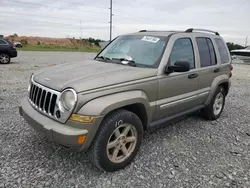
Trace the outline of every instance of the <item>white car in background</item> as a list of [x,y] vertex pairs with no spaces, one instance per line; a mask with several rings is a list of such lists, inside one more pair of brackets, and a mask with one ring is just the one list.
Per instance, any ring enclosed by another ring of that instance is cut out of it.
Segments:
[[22,43],[17,41],[13,42],[14,45],[18,48],[18,47],[21,48],[23,47]]

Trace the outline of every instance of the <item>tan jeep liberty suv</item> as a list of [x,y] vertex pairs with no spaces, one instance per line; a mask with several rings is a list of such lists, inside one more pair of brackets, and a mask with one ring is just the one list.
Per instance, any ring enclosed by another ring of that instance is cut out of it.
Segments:
[[49,140],[71,149],[79,151],[87,151],[92,162],[99,168],[105,171],[115,171],[123,168],[133,161],[141,145],[144,131],[184,115],[199,111],[203,117],[212,120],[219,118],[224,108],[225,100],[231,84],[232,68],[230,54],[226,45],[219,33],[207,30],[190,28],[185,31],[151,31],[143,30],[135,33],[119,36],[109,43],[94,59],[81,62],[72,62],[42,69],[31,75],[27,98],[22,99],[19,110],[20,114],[33,128],[43,133]]

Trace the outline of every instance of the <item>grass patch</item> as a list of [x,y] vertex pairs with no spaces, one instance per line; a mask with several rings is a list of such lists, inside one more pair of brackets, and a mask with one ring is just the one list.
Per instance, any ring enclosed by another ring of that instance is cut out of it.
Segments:
[[17,48],[18,51],[47,51],[70,52],[99,52],[100,50],[100,48],[88,47],[73,47],[63,46],[47,45],[25,45],[21,48]]

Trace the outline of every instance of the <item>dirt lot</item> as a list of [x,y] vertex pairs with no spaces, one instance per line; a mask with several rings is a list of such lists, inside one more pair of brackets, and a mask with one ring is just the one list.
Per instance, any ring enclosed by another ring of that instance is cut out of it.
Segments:
[[220,188],[227,187],[250,187],[250,65],[235,64],[230,93],[227,98],[224,112],[219,120],[211,122],[198,117],[191,117],[185,120],[155,131],[151,133],[146,133],[143,144],[136,160],[124,170],[113,173],[102,173],[93,166],[84,153],[74,153],[49,142],[40,134],[35,131],[19,116],[18,109],[20,99],[26,95],[29,76],[33,71],[47,66],[51,66],[65,62],[76,61],[92,57],[96,54],[84,53],[34,52],[20,52],[18,57],[10,65],[0,65],[0,101],[0,187],[95,187],[99,188],[104,187],[169,187],[173,188],[190,187],[216,187]]

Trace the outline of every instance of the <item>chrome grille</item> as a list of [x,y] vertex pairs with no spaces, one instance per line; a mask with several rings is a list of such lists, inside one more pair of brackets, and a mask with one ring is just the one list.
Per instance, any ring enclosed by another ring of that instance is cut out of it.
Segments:
[[59,92],[52,90],[34,82],[35,81],[31,81],[29,95],[28,93],[28,98],[31,104],[39,111],[47,115],[51,116],[56,119],[57,119],[55,116],[55,112],[57,108],[57,102],[59,98]]

